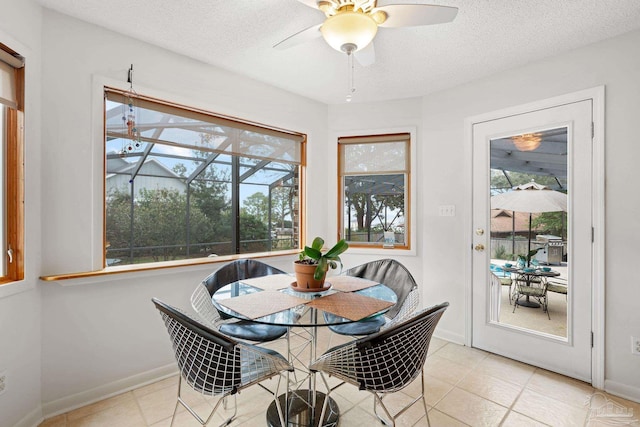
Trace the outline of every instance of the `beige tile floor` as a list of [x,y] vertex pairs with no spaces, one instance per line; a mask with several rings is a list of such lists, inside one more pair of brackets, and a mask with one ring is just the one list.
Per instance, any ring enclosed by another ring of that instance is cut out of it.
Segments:
[[[624,400],[593,389],[588,384],[502,357],[433,338],[425,367],[426,399],[432,426],[584,426],[595,427],[611,425],[603,412],[596,414],[595,407],[607,402],[622,410],[618,425],[640,426],[640,404]],[[46,420],[39,426],[44,427],[135,427],[142,426],[169,427],[175,402],[178,380],[177,375],[157,382]],[[340,426],[373,426],[380,425],[373,413],[373,401],[371,395],[346,385],[336,390],[334,397],[341,410]],[[251,387],[238,395],[238,417],[231,425],[244,426],[265,426],[265,409],[270,403],[270,395],[258,387]],[[427,423],[420,406],[415,405],[398,420],[398,426],[423,426]],[[187,394],[188,401],[203,415],[212,408],[210,400],[192,392]],[[415,382],[407,388],[389,397],[388,402],[402,402],[419,393],[419,382]],[[344,338],[329,335],[327,331],[320,331],[318,343],[320,352]],[[200,426],[182,407],[174,425],[182,427]],[[222,419],[216,416],[210,425],[218,425]],[[265,383],[272,386],[276,381],[270,380]]]

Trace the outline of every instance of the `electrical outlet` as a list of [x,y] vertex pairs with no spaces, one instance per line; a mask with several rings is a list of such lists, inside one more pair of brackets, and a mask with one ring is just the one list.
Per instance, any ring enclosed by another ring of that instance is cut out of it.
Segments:
[[637,338],[632,336],[631,339],[631,350],[632,354],[636,355],[640,355],[640,338]]
[[6,377],[6,372],[0,372],[0,395],[1,395],[6,391],[7,383]]
[[442,205],[440,206],[439,207],[439,216],[455,216],[455,205]]

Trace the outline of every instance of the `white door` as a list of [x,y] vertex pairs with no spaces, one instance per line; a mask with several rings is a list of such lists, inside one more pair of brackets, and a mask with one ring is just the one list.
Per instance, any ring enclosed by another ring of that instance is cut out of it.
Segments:
[[[589,382],[591,381],[592,237],[592,100],[586,100],[473,124],[473,202],[472,309],[472,346]],[[539,251],[540,265],[562,273],[561,285],[566,284],[567,294],[548,292],[549,317],[542,307],[514,306],[505,295],[509,295],[508,286],[499,284],[490,273],[490,265],[506,284],[512,277],[506,272],[500,272],[500,265],[514,259],[517,253],[527,252],[520,245],[528,241],[522,217],[525,213],[491,211],[491,198],[500,169],[516,171],[504,174],[506,182],[513,180],[513,176],[532,174],[548,182],[552,175],[558,189],[567,193],[567,212],[561,221],[559,234],[566,235],[566,241],[559,256],[557,247],[551,257],[546,253],[549,247],[543,243],[549,235],[536,238],[536,226],[531,234],[537,246],[547,248]],[[498,214],[511,218],[513,228],[506,243],[498,245],[507,230],[497,228]],[[554,152],[545,151],[546,138],[555,139],[556,142],[565,139],[565,153],[559,148]],[[529,140],[535,146],[517,148],[515,144],[516,136]],[[542,145],[535,149],[536,139],[542,139]],[[563,322],[565,330],[557,333]]]

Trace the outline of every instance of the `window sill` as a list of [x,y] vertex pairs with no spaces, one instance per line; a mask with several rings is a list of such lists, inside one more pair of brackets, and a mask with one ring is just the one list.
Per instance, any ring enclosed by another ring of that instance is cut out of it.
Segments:
[[92,283],[104,281],[105,275],[111,280],[121,275],[123,279],[128,277],[132,274],[140,273],[146,276],[170,273],[166,270],[173,270],[182,268],[195,269],[209,269],[211,265],[227,262],[238,259],[253,258],[264,258],[297,255],[300,250],[296,249],[294,250],[226,256],[175,261],[127,265],[112,267],[108,267],[101,270],[41,276],[40,280],[47,282],[58,282],[64,286],[71,285]]

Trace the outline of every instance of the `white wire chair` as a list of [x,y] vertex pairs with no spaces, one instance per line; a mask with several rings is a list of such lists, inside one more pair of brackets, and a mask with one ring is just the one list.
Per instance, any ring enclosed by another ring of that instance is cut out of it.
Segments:
[[513,313],[515,313],[519,300],[524,297],[528,299],[534,298],[541,304],[543,311],[547,313],[549,321],[550,319],[550,315],[548,309],[548,298],[547,291],[548,283],[546,279],[538,277],[534,278],[525,276],[524,277],[520,277],[515,280],[514,305]]
[[[222,425],[227,425],[236,417],[237,409],[236,394],[248,387],[258,385],[274,396],[281,425],[285,425],[283,413],[278,398],[278,393],[281,377],[280,373],[284,371],[293,372],[293,366],[281,355],[275,351],[236,341],[206,326],[178,309],[155,298],[151,299],[160,313],[169,334],[180,373],[177,400],[171,423],[172,427],[179,405],[184,406],[196,419],[202,425],[206,426],[227,396],[234,395],[234,412]],[[197,392],[204,395],[218,397],[216,404],[205,421],[182,399],[181,390],[183,380]],[[276,390],[272,391],[259,383],[273,377],[278,377]]]
[[[329,326],[330,330],[340,335],[357,336],[368,335],[390,327],[411,315],[417,308],[419,304],[419,295],[417,283],[406,267],[396,260],[390,259],[382,259],[363,264],[352,268],[344,272],[344,275],[372,280],[385,285],[393,290],[397,297],[397,303],[383,316],[379,316],[353,323],[333,325]],[[331,313],[324,316],[331,317]]]
[[[327,394],[320,418],[324,416],[329,395],[336,389],[346,383],[354,385],[374,395],[374,412],[383,424],[395,426],[396,419],[421,399],[424,407],[427,425],[430,425],[424,393],[424,374],[423,370],[431,338],[438,322],[449,304],[445,302],[436,306],[419,311],[409,318],[375,334],[330,349],[312,363],[310,369],[314,372],[319,372],[327,390]],[[421,394],[392,415],[382,400],[385,396],[403,389],[419,376],[421,376]],[[343,381],[331,389],[324,374],[335,377]],[[386,418],[378,415],[378,405],[383,408]]]
[[264,276],[274,274],[284,274],[285,272],[262,262],[250,259],[243,259],[234,261],[223,266],[203,280],[196,288],[191,296],[191,306],[202,319],[221,332],[234,338],[256,342],[267,342],[275,340],[287,334],[287,328],[283,326],[260,324],[247,321],[239,321],[226,317],[216,309],[212,302],[212,296],[216,291],[224,286],[239,280]]

